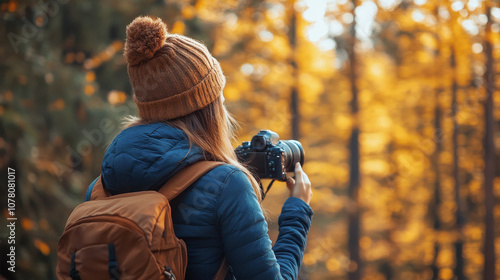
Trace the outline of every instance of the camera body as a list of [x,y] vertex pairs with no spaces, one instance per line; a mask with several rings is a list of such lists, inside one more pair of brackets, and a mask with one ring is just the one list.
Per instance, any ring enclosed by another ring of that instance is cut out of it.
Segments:
[[267,178],[282,181],[286,181],[286,172],[294,171],[295,163],[300,162],[302,166],[304,162],[304,152],[301,143],[295,140],[279,140],[279,135],[273,131],[267,130],[262,130],[254,136],[251,141],[244,142],[234,150],[240,162],[244,164],[261,179]]

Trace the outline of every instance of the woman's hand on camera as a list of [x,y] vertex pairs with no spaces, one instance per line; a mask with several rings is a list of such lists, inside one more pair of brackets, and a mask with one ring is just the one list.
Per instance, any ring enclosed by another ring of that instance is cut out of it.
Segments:
[[311,183],[306,173],[302,169],[300,163],[295,164],[295,179],[289,176],[287,179],[287,186],[290,192],[290,197],[296,197],[301,199],[309,204],[312,197]]

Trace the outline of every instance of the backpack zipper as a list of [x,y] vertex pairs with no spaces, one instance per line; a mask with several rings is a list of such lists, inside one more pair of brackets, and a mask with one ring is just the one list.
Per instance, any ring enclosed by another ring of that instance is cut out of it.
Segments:
[[171,267],[165,266],[164,265],[164,269],[163,274],[170,280],[176,280],[176,278]]

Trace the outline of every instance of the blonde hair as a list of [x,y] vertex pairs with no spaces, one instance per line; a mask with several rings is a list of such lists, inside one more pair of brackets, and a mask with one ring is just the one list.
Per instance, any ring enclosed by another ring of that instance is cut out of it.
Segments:
[[[235,132],[237,128],[237,123],[227,111],[220,97],[204,108],[182,117],[172,120],[165,121],[163,122],[181,130],[187,135],[190,143],[203,148],[205,160],[214,160],[224,162],[235,166],[245,173],[249,180],[259,201],[263,201],[260,187],[255,178],[247,168],[238,161],[231,142],[235,139]],[[123,123],[123,128],[127,128],[136,125],[150,123],[134,116],[128,116]]]

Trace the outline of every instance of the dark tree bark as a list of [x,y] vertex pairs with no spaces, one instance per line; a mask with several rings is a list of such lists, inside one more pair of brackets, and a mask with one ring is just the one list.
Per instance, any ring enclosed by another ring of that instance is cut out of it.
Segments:
[[[436,233],[441,230],[441,222],[439,214],[439,210],[441,203],[441,185],[440,176],[441,176],[439,160],[439,156],[442,150],[442,126],[441,121],[442,115],[441,108],[439,100],[439,96],[443,88],[437,88],[435,92],[434,124],[435,133],[434,137],[435,145],[435,149],[432,158],[432,167],[434,171],[435,178],[434,179],[434,200],[430,208],[433,219],[433,228]],[[437,264],[437,259],[439,254],[440,248],[440,243],[436,240],[434,244],[434,253],[433,260],[431,265],[432,273],[432,280],[436,280],[439,279],[439,268]],[[439,50],[438,53],[436,56],[439,56]]]
[[[435,234],[441,230],[441,222],[439,214],[439,211],[441,203],[441,173],[439,157],[442,151],[443,134],[442,131],[442,113],[440,101],[440,96],[443,90],[442,86],[440,83],[435,90],[434,101],[434,135],[435,149],[432,158],[432,167],[434,174],[434,199],[431,203],[430,208],[431,216],[433,220],[433,227]],[[441,51],[441,42],[439,32],[439,24],[438,22],[435,36],[437,44],[437,48],[434,54],[434,65],[435,71],[434,75],[436,80],[440,82],[442,70],[440,61]],[[432,274],[432,280],[436,280],[439,279],[439,267],[437,264],[437,260],[439,255],[440,247],[439,240],[434,240],[434,254],[431,266]],[[438,9],[436,8],[434,12],[435,17],[439,19]]]
[[[353,206],[349,208],[348,243],[348,247],[350,255],[350,263],[348,278],[350,280],[357,280],[361,279],[361,272],[362,266],[360,256],[360,248],[359,244],[360,236],[360,210],[358,204],[358,196],[360,185],[360,160],[359,141],[358,110],[358,89],[357,84],[356,61],[355,44],[356,46],[356,23],[355,16],[350,28],[350,33],[349,68],[349,76],[351,87],[352,101],[351,99],[350,107],[354,125],[353,125],[349,142],[350,158],[350,172],[348,192]],[[353,12],[357,5],[356,0],[352,0]]]
[[486,14],[488,19],[485,31],[486,35],[484,43],[484,51],[486,62],[486,70],[484,75],[484,79],[487,95],[484,101],[485,128],[484,143],[484,160],[485,164],[484,179],[485,215],[485,230],[484,251],[484,265],[483,280],[495,279],[495,242],[494,217],[493,213],[494,209],[494,196],[493,189],[495,166],[494,117],[494,111],[495,73],[493,50],[492,44],[489,37],[491,36],[491,8],[489,2],[485,2],[486,8]]
[[295,1],[290,1],[290,5],[289,10],[291,14],[290,16],[289,39],[290,46],[292,51],[291,60],[293,83],[291,90],[290,109],[291,113],[291,117],[292,139],[298,140],[300,137],[300,123],[299,100],[297,83],[298,81],[298,69],[297,64],[295,58],[296,49],[297,45],[297,22],[295,9],[294,7]]
[[456,117],[457,115],[457,96],[458,86],[456,78],[456,56],[454,47],[452,45],[451,50],[450,65],[452,69],[453,76],[452,87],[452,96],[451,111],[453,127],[452,139],[453,167],[453,173],[455,194],[456,212],[455,210],[456,221],[455,225],[458,236],[454,244],[455,250],[455,274],[458,280],[464,280],[465,276],[463,270],[464,265],[463,252],[463,240],[462,238],[463,228],[465,221],[465,217],[463,211],[463,207],[460,188],[459,165],[458,140],[459,129]]

